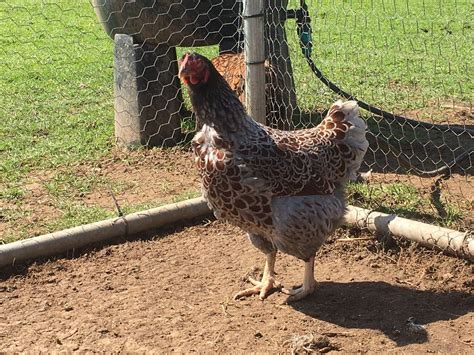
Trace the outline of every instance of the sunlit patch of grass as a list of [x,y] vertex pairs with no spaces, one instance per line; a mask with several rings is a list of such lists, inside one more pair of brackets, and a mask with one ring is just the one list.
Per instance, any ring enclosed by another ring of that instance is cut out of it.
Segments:
[[0,190],[0,200],[3,199],[12,202],[20,200],[24,197],[25,192],[24,191],[21,187],[15,186],[10,186]]
[[46,182],[45,183],[45,188],[52,197],[58,199],[67,199],[82,198],[87,194],[95,190],[103,190],[112,188],[112,191],[117,192],[121,191],[124,188],[102,176],[98,175],[93,172],[81,173],[67,170],[63,172],[59,172]]
[[347,190],[348,202],[357,206],[368,209],[390,214],[396,214],[397,216],[429,222],[435,222],[441,225],[452,226],[462,219],[463,215],[461,210],[455,205],[446,201],[443,208],[446,210],[446,215],[442,216],[438,215],[435,208],[429,198],[423,194],[415,187],[409,184],[402,182],[395,182],[386,184],[348,183]]
[[[473,50],[471,39],[472,34],[471,5],[469,1],[448,0],[444,1],[406,0],[381,1],[365,0],[349,1],[329,0],[307,1],[313,30],[313,60],[326,77],[344,90],[367,102],[390,112],[402,113],[406,110],[423,109],[435,103],[458,101],[471,103],[474,84],[471,79],[473,72],[472,58]],[[294,21],[289,20],[286,25],[299,105],[304,110],[311,111],[324,109],[338,97],[323,85],[310,70],[299,46]],[[299,0],[289,0],[290,7],[299,7]],[[448,119],[441,116],[430,119]]]
[[172,202],[176,203],[177,202],[183,201],[201,196],[201,192],[199,191],[191,190],[187,190],[178,195],[174,196],[173,195]]
[[65,202],[60,205],[61,213],[61,217],[47,224],[45,229],[49,231],[55,231],[90,223],[113,217],[116,213],[112,210],[108,210],[97,206],[92,206],[70,201]]
[[452,203],[447,202],[449,203],[445,203],[445,207],[446,215],[437,219],[439,222],[439,224],[444,226],[451,227],[456,227],[463,218],[464,216],[462,209],[457,205]]

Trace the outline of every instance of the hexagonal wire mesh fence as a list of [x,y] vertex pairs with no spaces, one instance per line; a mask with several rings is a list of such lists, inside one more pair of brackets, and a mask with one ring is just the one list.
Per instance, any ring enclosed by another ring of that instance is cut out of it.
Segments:
[[[46,1],[9,0],[0,2],[0,26],[5,34],[1,40],[0,113],[2,117],[0,220],[3,242],[89,222],[199,195],[199,182],[193,166],[189,142],[196,129],[188,98],[177,77],[178,59],[190,48],[210,58],[245,103],[245,56],[243,52],[242,2],[231,0],[154,0],[88,1],[52,0]],[[348,185],[349,201],[355,205],[461,229],[471,228],[472,219],[472,161],[473,143],[471,22],[469,1],[373,0],[338,1],[332,0],[265,0],[265,31],[266,123],[281,130],[314,127],[324,116],[331,103],[341,97],[360,99],[361,113],[368,123],[370,147],[362,167],[364,181]]]

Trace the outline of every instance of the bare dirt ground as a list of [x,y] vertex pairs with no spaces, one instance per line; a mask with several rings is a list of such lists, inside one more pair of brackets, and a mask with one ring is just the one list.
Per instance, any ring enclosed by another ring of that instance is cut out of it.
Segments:
[[[245,286],[245,274],[260,272],[264,256],[250,245],[242,231],[221,222],[211,222],[169,228],[153,235],[119,240],[117,244],[97,246],[59,258],[0,270],[0,351],[83,351],[212,352],[226,353],[311,351],[320,352],[338,351],[342,352],[469,353],[474,352],[474,265],[462,260],[394,241],[363,240],[355,241],[335,241],[339,238],[371,236],[354,230],[343,229],[322,248],[317,257],[316,270],[319,287],[311,297],[290,305],[282,305],[285,296],[277,291],[263,302],[253,297],[238,301],[232,300],[232,295]],[[277,261],[278,278],[288,287],[302,281],[303,262],[280,254]],[[417,320],[413,323],[406,321],[411,317]]]

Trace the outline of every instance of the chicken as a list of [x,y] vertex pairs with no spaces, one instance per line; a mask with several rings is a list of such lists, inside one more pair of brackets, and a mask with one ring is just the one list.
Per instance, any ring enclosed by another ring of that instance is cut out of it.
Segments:
[[[275,68],[267,60],[264,65],[265,67],[265,78],[266,84],[265,88],[266,94],[266,121],[271,127],[283,129],[288,127],[287,110],[283,104],[284,100],[282,99],[283,91],[277,88],[284,86],[284,83],[278,83],[284,79],[281,75],[277,75]],[[243,53],[224,53],[212,59],[212,63],[220,74],[221,74],[239,98],[243,105],[245,105],[245,65]]]
[[[274,287],[289,295],[288,302],[302,299],[314,291],[316,284],[314,277],[314,264],[315,254],[328,237],[342,223],[345,210],[344,184],[355,177],[369,144],[365,138],[366,124],[358,115],[358,104],[353,101],[343,103],[339,101],[332,105],[325,119],[315,128],[296,131],[284,131],[271,128],[258,123],[248,116],[238,97],[208,59],[196,53],[186,53],[180,62],[179,75],[183,83],[187,85],[194,112],[203,125],[192,141],[196,162],[202,182],[203,195],[218,219],[225,220],[245,230],[252,244],[266,255],[266,263],[261,281],[248,279],[255,286],[235,294],[236,298],[257,294],[263,300]],[[305,268],[302,287],[295,289],[283,288],[275,278],[275,265],[277,250],[305,261]]]
[[[224,78],[228,83],[231,88],[239,98],[239,100],[245,105],[245,68],[244,57],[243,53],[224,53],[210,60],[216,69]],[[266,61],[266,75],[268,75],[268,64]]]

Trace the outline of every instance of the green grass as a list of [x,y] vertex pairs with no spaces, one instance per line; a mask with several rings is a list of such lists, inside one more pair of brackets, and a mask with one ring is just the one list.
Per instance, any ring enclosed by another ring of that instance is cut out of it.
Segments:
[[16,186],[12,186],[4,189],[0,191],[0,198],[3,199],[10,201],[20,200],[24,197],[24,192],[21,188]]
[[[89,206],[82,203],[75,203],[68,200],[63,200],[62,210],[63,214],[60,218],[46,225],[44,230],[59,230],[93,222],[109,218],[117,217],[117,211],[113,209],[108,209],[97,206]],[[182,193],[159,201],[121,206],[121,209],[124,214],[128,214],[158,207],[171,203],[183,201],[200,196],[200,192],[191,190],[187,190]]]
[[[97,22],[94,12],[88,0],[8,0],[0,2],[0,137],[0,221],[18,221],[35,213],[24,205],[27,184],[33,174],[41,177],[47,194],[60,214],[56,221],[37,227],[42,231],[51,231],[115,215],[113,211],[80,202],[82,196],[93,190],[107,190],[110,182],[97,175],[77,176],[75,166],[83,162],[93,162],[110,155],[113,144],[113,43]],[[449,101],[471,102],[473,89],[472,77],[471,4],[469,0],[331,0],[309,1],[312,19],[314,47],[313,58],[327,76],[344,89],[369,102],[388,110],[400,111],[420,108]],[[305,112],[326,108],[336,97],[312,75],[300,51],[293,20],[286,24],[299,104]],[[397,205],[411,213],[428,206],[413,193],[398,192],[412,200],[407,207],[404,199],[394,199],[393,206]],[[30,229],[22,225],[15,235],[6,236],[3,241],[28,236]],[[209,57],[217,56],[217,46],[196,49]],[[195,192],[185,190],[183,196],[173,197],[169,201],[195,196]],[[152,206],[147,204],[125,207],[129,211]],[[111,187],[116,193],[128,187],[115,183]],[[191,129],[194,123],[186,120],[184,129]],[[178,58],[187,49],[178,48]],[[290,0],[290,7],[295,7],[298,1]],[[455,207],[450,214],[457,215]]]
[[112,44],[95,20],[93,10],[88,1],[61,0],[52,2],[32,1],[16,1],[0,2],[0,26],[2,33],[0,40],[0,115],[1,119],[0,134],[0,181],[15,181],[32,169],[49,169],[106,155],[113,145],[113,99]]
[[[308,2],[312,19],[314,49],[312,58],[327,77],[343,89],[368,102],[389,111],[399,112],[456,101],[471,102],[474,85],[472,79],[473,70],[472,57],[472,2],[467,0],[319,0]],[[319,105],[324,108],[335,99],[335,95],[321,84],[309,71],[299,48],[292,20],[287,26],[299,101],[299,105],[304,109],[310,110]],[[299,1],[291,0],[290,3],[294,8]]]
[[[118,216],[118,212],[113,206],[112,198],[110,198],[110,208],[105,208],[100,206],[88,204],[77,199],[76,190],[71,194],[67,194],[62,187],[53,190],[52,195],[55,196],[55,205],[61,213],[57,218],[45,222],[41,222],[35,226],[34,233],[29,225],[21,222],[35,212],[27,209],[22,206],[21,202],[17,201],[16,206],[4,210],[0,210],[0,216],[6,220],[12,220],[16,224],[14,233],[8,232],[0,235],[0,244],[3,244],[30,237],[33,235],[38,235],[90,223],[101,220]],[[153,202],[133,204],[123,204],[119,207],[124,214],[128,214],[162,206],[171,203],[183,201],[200,196],[201,192],[190,189],[184,191],[180,194],[157,200]],[[84,179],[82,183],[89,183]],[[83,190],[89,192],[89,188]]]
[[382,185],[378,184],[350,183],[347,188],[348,202],[357,206],[368,209],[391,214],[395,214],[400,217],[405,217],[424,221],[430,223],[434,222],[441,225],[449,226],[453,226],[464,217],[462,211],[457,205],[445,200],[443,206],[447,215],[440,215],[436,213],[436,208],[430,200],[428,196],[426,196],[417,188],[409,184],[402,182],[396,182]]

